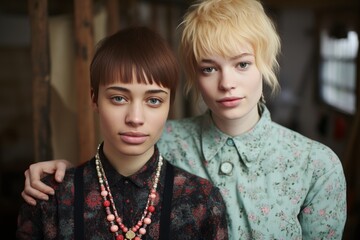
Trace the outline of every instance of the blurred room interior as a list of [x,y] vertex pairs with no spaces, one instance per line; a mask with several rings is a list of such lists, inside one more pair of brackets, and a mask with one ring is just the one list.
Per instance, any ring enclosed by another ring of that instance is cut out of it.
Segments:
[[[62,158],[79,164],[79,159],[88,159],[93,155],[100,137],[94,123],[96,119],[93,114],[90,106],[88,68],[95,45],[101,38],[123,27],[134,25],[145,25],[157,30],[167,39],[176,52],[179,39],[177,27],[185,10],[193,1],[187,0],[29,0],[27,1],[0,1],[0,184],[1,223],[4,239],[15,239],[16,220],[18,208],[22,200],[20,194],[24,184],[24,170],[33,162]],[[279,78],[282,90],[276,97],[266,96],[267,104],[271,111],[273,120],[302,134],[325,144],[332,148],[342,161],[347,181],[348,193],[348,218],[343,239],[357,239],[360,235],[360,75],[359,45],[360,25],[360,0],[262,0],[266,10],[275,22],[282,41],[282,52],[279,59],[280,67]],[[194,104],[191,96],[186,99],[180,89],[170,115],[173,119],[193,116],[205,110],[203,104]]]

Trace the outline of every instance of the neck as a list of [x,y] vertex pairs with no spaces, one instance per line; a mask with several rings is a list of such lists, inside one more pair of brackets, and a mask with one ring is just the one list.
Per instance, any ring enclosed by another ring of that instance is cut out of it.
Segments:
[[221,118],[213,114],[211,115],[215,125],[220,130],[224,133],[228,135],[233,137],[238,136],[251,130],[256,124],[259,120],[260,119],[260,115],[257,108],[253,108],[249,113],[240,118],[232,119],[227,119]]
[[103,150],[104,154],[107,158],[110,163],[116,170],[121,175],[126,177],[134,174],[138,171],[147,163],[154,153],[154,146],[142,154],[138,155],[136,155],[124,154],[120,152],[108,145],[104,142],[103,146]]

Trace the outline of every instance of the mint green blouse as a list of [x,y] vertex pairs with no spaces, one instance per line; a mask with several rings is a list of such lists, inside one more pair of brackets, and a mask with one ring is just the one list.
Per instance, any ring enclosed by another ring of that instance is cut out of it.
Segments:
[[346,219],[346,185],[342,165],[335,153],[326,146],[303,136],[272,121],[268,109],[264,106],[261,118],[254,128],[248,132],[236,137],[231,137],[223,133],[214,125],[209,111],[202,115],[192,118],[168,121],[158,146],[164,157],[175,165],[197,175],[211,180],[220,190],[227,206],[229,233],[230,239],[341,239]]

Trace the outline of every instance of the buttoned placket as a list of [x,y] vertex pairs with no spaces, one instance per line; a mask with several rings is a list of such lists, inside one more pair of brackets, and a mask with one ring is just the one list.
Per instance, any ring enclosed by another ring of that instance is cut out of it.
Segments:
[[229,137],[226,141],[224,145],[219,153],[220,159],[221,160],[218,173],[220,174],[218,175],[232,176],[234,171],[235,166],[238,153],[233,139]]

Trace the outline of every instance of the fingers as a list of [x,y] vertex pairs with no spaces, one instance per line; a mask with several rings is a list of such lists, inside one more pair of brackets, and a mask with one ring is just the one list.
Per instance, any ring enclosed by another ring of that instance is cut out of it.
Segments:
[[56,162],[55,170],[56,168],[55,175],[55,180],[58,182],[62,182],[63,179],[65,174],[66,168],[71,166],[71,165],[68,161],[64,160],[60,160]]
[[35,206],[36,204],[36,200],[29,195],[28,195],[23,191],[22,190],[21,195],[27,204],[28,203],[30,205]]
[[26,202],[31,205],[36,205],[36,201],[35,198],[37,199],[48,200],[48,195],[47,195],[36,189],[32,187],[30,183],[29,170],[26,170],[24,174],[25,176],[25,185],[24,189],[21,194],[21,195],[25,201]]
[[[35,164],[30,165],[28,170],[24,173],[28,172],[28,177],[25,173],[25,177],[30,179],[29,180],[29,184],[25,186],[25,193],[29,194],[33,197],[40,199],[47,200],[48,194],[54,195],[54,190],[50,187],[42,182],[41,179],[45,176],[50,174],[54,174],[55,169],[54,169],[51,164],[53,163],[45,162],[40,162]],[[45,197],[46,194],[46,199]]]
[[66,168],[73,166],[71,163],[65,160],[51,160],[53,161],[48,161],[31,164],[24,174],[25,176],[25,186],[23,191],[21,195],[26,202],[32,205],[35,205],[37,199],[48,200],[48,195],[54,195],[54,189],[47,185],[40,180],[45,176],[51,174],[55,174],[55,180],[58,182],[62,182],[65,174]]

